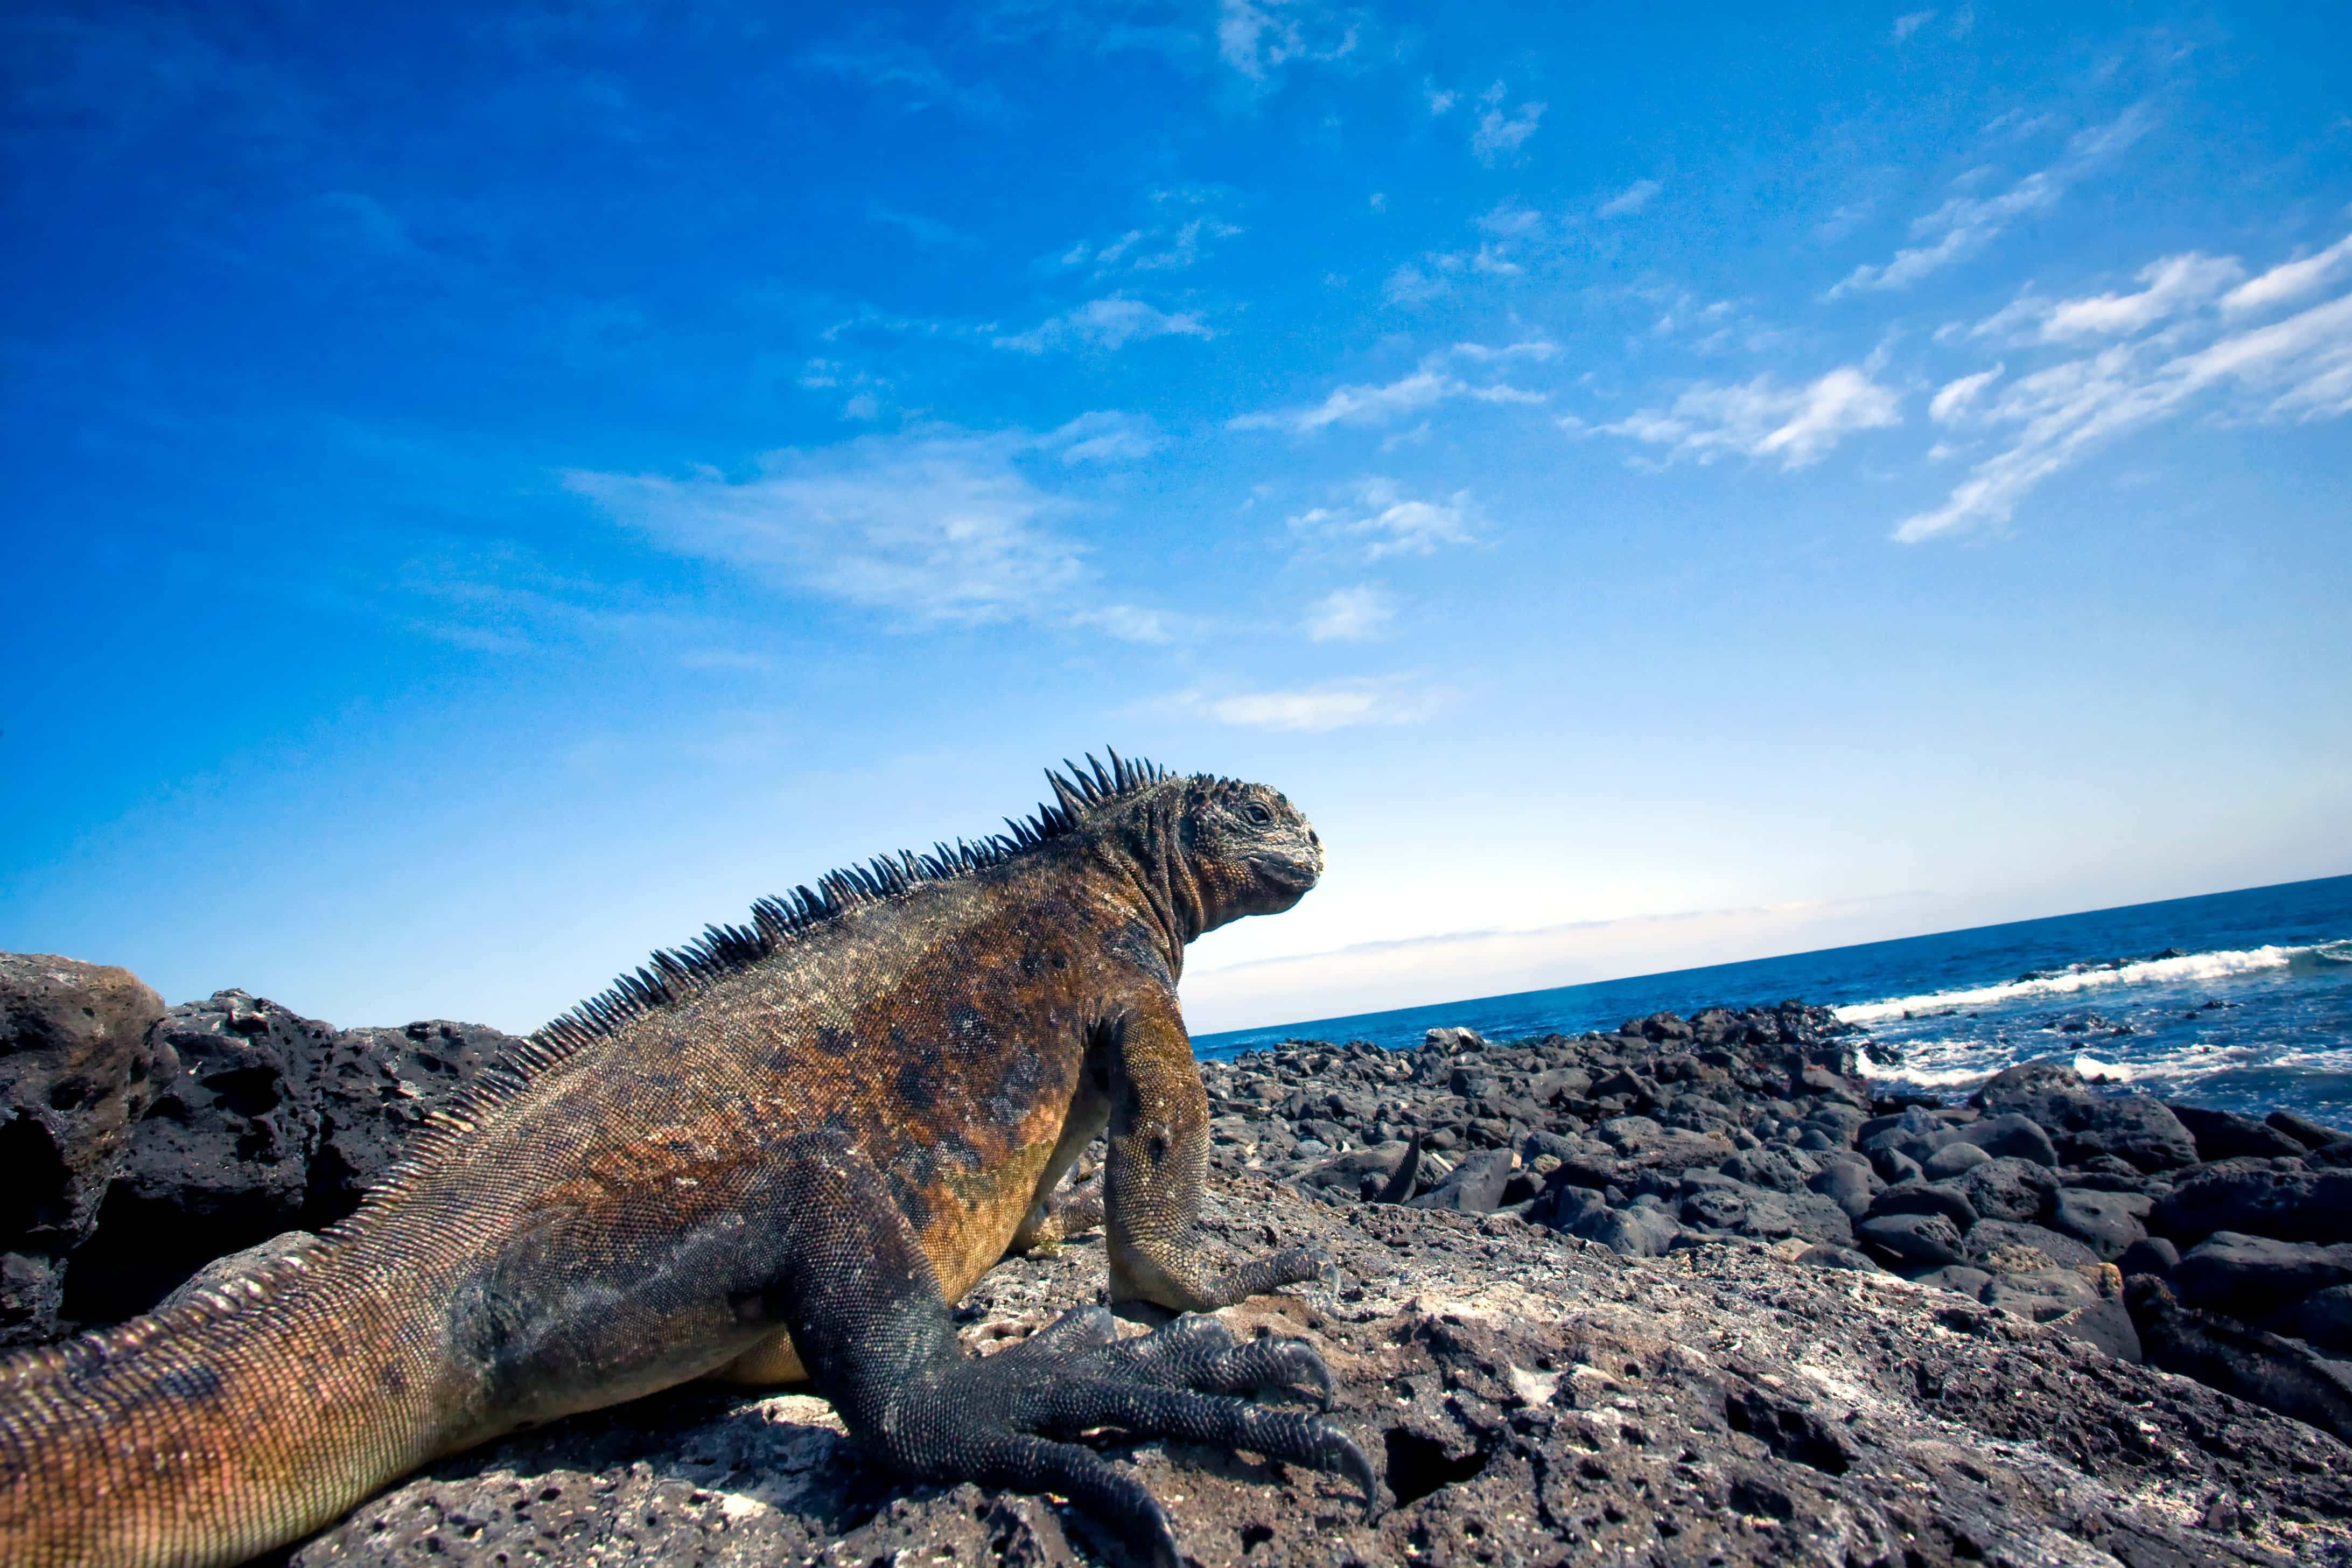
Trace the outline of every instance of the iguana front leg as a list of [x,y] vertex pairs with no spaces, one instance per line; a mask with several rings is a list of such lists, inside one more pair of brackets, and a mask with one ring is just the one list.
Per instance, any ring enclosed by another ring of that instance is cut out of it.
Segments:
[[792,1216],[787,1260],[764,1289],[730,1298],[738,1319],[763,1318],[787,1327],[815,1387],[832,1402],[855,1440],[884,1462],[920,1479],[949,1484],[964,1480],[1070,1498],[1114,1529],[1155,1568],[1182,1568],[1166,1514],[1139,1480],[1069,1438],[1097,1428],[1240,1448],[1352,1478],[1374,1507],[1378,1487],[1367,1457],[1345,1433],[1318,1416],[1233,1397],[1239,1390],[1307,1386],[1328,1404],[1329,1372],[1304,1342],[1263,1339],[1238,1345],[1215,1321],[1185,1317],[1140,1340],[1116,1342],[1113,1318],[1102,1308],[1076,1309],[1021,1344],[985,1358],[964,1355],[930,1262],[876,1167],[838,1134],[809,1134],[782,1152]]
[[1144,1300],[1181,1311],[1207,1311],[1242,1300],[1247,1296],[1318,1277],[1328,1261],[1318,1248],[1293,1247],[1216,1273],[1202,1252],[1197,1228],[1208,1156],[1208,1100],[1173,997],[1157,997],[1117,1024],[1107,1044],[1112,1067],[1111,1113],[1104,1181],[1112,1300]]

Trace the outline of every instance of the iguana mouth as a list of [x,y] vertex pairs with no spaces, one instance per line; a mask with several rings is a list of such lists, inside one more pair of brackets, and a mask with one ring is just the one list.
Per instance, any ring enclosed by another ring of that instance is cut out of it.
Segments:
[[1307,863],[1266,856],[1250,856],[1247,861],[1253,868],[1272,880],[1286,888],[1304,889],[1311,887],[1319,880],[1320,868]]

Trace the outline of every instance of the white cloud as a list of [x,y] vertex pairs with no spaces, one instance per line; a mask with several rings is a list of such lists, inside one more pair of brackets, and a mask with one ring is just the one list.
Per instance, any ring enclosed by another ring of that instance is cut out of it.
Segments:
[[1181,708],[1204,711],[1221,722],[1239,727],[1314,732],[1362,725],[1398,725],[1425,719],[1443,706],[1447,694],[1426,687],[1412,677],[1344,679],[1310,687],[1211,697],[1196,690],[1179,694],[1174,702]]
[[1441,117],[1448,113],[1459,100],[1459,94],[1454,90],[1436,89],[1433,86],[1424,88],[1424,99],[1430,114],[1433,117]]
[[1081,545],[1058,533],[1053,524],[1076,511],[1074,502],[1042,490],[1015,461],[1034,442],[1018,433],[939,431],[896,437],[870,436],[814,452],[786,450],[766,456],[756,477],[737,481],[707,468],[688,479],[575,471],[565,481],[616,520],[676,552],[723,563],[781,590],[814,593],[860,607],[890,612],[919,624],[978,624],[1019,616],[1052,618],[1086,578]]
[[1560,352],[1558,343],[1545,339],[1529,339],[1498,346],[1492,346],[1465,342],[1454,343],[1450,351],[1455,355],[1485,363],[1520,357],[1546,363]]
[[1958,397],[1948,407],[1949,420],[2007,433],[2007,445],[1973,469],[1942,506],[1903,520],[1894,537],[1910,543],[1966,528],[2004,524],[2023,495],[2110,440],[2179,416],[2208,393],[2236,399],[2224,412],[2234,417],[2308,422],[2352,415],[2352,295],[2345,295],[2266,326],[2223,333],[2199,350],[2182,352],[2177,334],[2117,343],[2088,357],[2069,360],[2017,379],[1996,399]]
[[1663,188],[1659,181],[1641,178],[1599,205],[1597,215],[1605,219],[1635,215],[1646,208]]
[[1954,196],[1912,223],[1912,236],[1924,243],[1902,249],[1883,266],[1861,265],[1826,293],[1831,300],[1856,290],[1898,290],[1980,251],[2018,218],[2053,207],[2070,186],[2101,163],[2137,140],[2151,126],[2151,118],[2137,106],[2109,123],[2078,133],[2058,163],[2023,177],[2008,190],[1989,197]]
[[1351,20],[1332,15],[1328,8],[1310,0],[1222,0],[1216,33],[1220,56],[1228,67],[1254,82],[1264,82],[1276,68],[1294,60],[1326,62],[1351,54],[1358,41],[1358,30]]
[[1893,37],[1898,43],[1906,40],[1910,36],[1934,20],[1937,14],[1936,10],[1929,9],[1908,13],[1897,17],[1893,26]]
[[2147,287],[2129,294],[2108,293],[2057,301],[2029,293],[1972,328],[1970,336],[1999,338],[2012,342],[2066,342],[2095,337],[2133,335],[2166,319],[2201,307],[2245,275],[2243,266],[2234,258],[2213,258],[2194,252],[2163,258],[2141,269],[2137,278]]
[[1131,342],[1163,336],[1213,337],[1214,331],[1190,313],[1164,313],[1139,300],[1114,295],[1091,301],[1066,314],[1051,318],[1026,332],[993,338],[993,346],[1033,353],[1073,346],[1090,346],[1114,352]]
[[1362,584],[1328,593],[1310,608],[1304,627],[1308,637],[1315,641],[1363,640],[1376,636],[1389,626],[1394,616],[1394,606],[1389,595],[1376,585]]
[[1442,277],[1433,277],[1415,264],[1402,264],[1391,273],[1383,284],[1383,296],[1392,304],[1419,304],[1450,292],[1451,285]]
[[1473,152],[1483,163],[1492,165],[1507,154],[1515,153],[1533,135],[1549,105],[1540,101],[1523,102],[1516,111],[1507,116],[1503,110],[1504,87],[1499,83],[1484,97],[1489,105],[1472,132],[1470,143]]
[[1335,389],[1318,405],[1240,416],[1229,422],[1230,428],[1286,428],[1299,434],[1309,434],[1335,425],[1380,426],[1451,400],[1465,399],[1494,404],[1532,404],[1543,402],[1542,395],[1501,382],[1476,386],[1454,375],[1434,355],[1410,374],[1385,384],[1345,384]]
[[1850,433],[1900,424],[1898,394],[1874,382],[1863,367],[1844,365],[1801,387],[1780,388],[1766,374],[1744,384],[1701,384],[1682,394],[1668,410],[1642,410],[1623,420],[1600,427],[1606,432],[1671,448],[1669,456],[1690,457],[1705,464],[1727,452],[1759,458],[1778,456],[1785,470],[1811,464]]
[[1430,555],[1442,546],[1475,542],[1473,525],[1484,525],[1482,516],[1469,489],[1458,490],[1435,501],[1406,497],[1394,480],[1375,475],[1342,489],[1340,505],[1315,508],[1286,520],[1293,531],[1351,544],[1360,542],[1365,560],[1402,554]]
[[2233,289],[2221,302],[2224,311],[2231,314],[2244,314],[2288,303],[2315,292],[2352,268],[2352,234],[2315,255],[2280,264]]
[[1989,370],[1955,379],[1937,391],[1929,404],[1929,416],[1937,424],[1952,424],[1966,415],[1989,385],[2004,373],[2005,366],[1998,364]]
[[1130,462],[1150,456],[1168,445],[1154,421],[1147,416],[1135,416],[1118,411],[1095,411],[1080,415],[1042,438],[1038,444],[1045,449],[1057,451],[1064,464]]
[[1073,626],[1097,629],[1123,641],[1150,645],[1166,645],[1176,640],[1184,625],[1183,619],[1167,611],[1119,603],[1076,613],[1069,618]]

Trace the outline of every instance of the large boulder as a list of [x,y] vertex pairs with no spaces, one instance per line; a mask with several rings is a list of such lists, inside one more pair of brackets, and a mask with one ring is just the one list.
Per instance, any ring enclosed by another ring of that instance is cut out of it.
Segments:
[[2325,1289],[2352,1281],[2352,1245],[2323,1247],[2222,1230],[2187,1252],[2170,1273],[2169,1284],[2187,1306],[2225,1311],[2241,1318],[2262,1316]]
[[67,1258],[91,1236],[109,1184],[131,1149],[132,1132],[152,1097],[155,1080],[171,1072],[170,1052],[149,1038],[150,1028],[164,1011],[161,998],[127,970],[51,955],[0,953],[0,1346],[40,1342],[56,1333]]
[[2304,1144],[2274,1126],[2237,1113],[2168,1101],[2168,1107],[2191,1133],[2200,1160],[2210,1162],[2242,1157],[2299,1156],[2307,1152]]
[[2219,1162],[2185,1175],[2156,1205],[2155,1219],[2164,1230],[2183,1242],[2224,1230],[2291,1240],[2327,1243],[2352,1241],[2352,1169],[2307,1169],[2302,1163],[2247,1159]]
[[2189,1132],[2162,1102],[2147,1095],[2104,1096],[2091,1093],[2069,1061],[2044,1059],[2018,1064],[1990,1079],[1969,1102],[1987,1114],[2020,1114],[2049,1132],[2062,1160],[2074,1164],[2113,1154],[2145,1172],[2171,1170],[2198,1162],[2197,1146]]
[[2049,1228],[2088,1245],[2104,1260],[2114,1261],[2147,1235],[2145,1221],[2152,1208],[2152,1201],[2142,1194],[2098,1191],[2067,1187],[2055,1193],[2047,1219]]
[[356,1028],[314,1041],[307,1068],[320,1124],[302,1224],[320,1229],[350,1215],[362,1194],[401,1159],[408,1141],[432,1112],[523,1043],[487,1026],[435,1019],[393,1027]]
[[2148,1363],[2292,1416],[2352,1443],[2352,1376],[2344,1363],[2323,1359],[2307,1347],[2219,1314],[2184,1306],[2159,1278],[2143,1274],[2129,1280],[2126,1294]]

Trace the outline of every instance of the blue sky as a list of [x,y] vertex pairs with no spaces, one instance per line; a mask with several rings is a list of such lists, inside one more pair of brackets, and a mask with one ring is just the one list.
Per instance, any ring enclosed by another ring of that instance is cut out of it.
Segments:
[[1332,871],[1298,910],[1206,938],[1184,985],[1196,1028],[1272,1023],[2351,870],[2352,22],[2333,6],[1587,7],[1011,4],[814,18],[759,5],[11,7],[0,26],[6,245],[0,252],[9,616],[0,626],[0,946],[128,963],[174,1000],[236,984],[344,1025],[445,1015],[529,1028],[640,956],[847,858],[984,830],[1037,796],[1041,764],[1095,745],[1277,784],[1318,822]]

